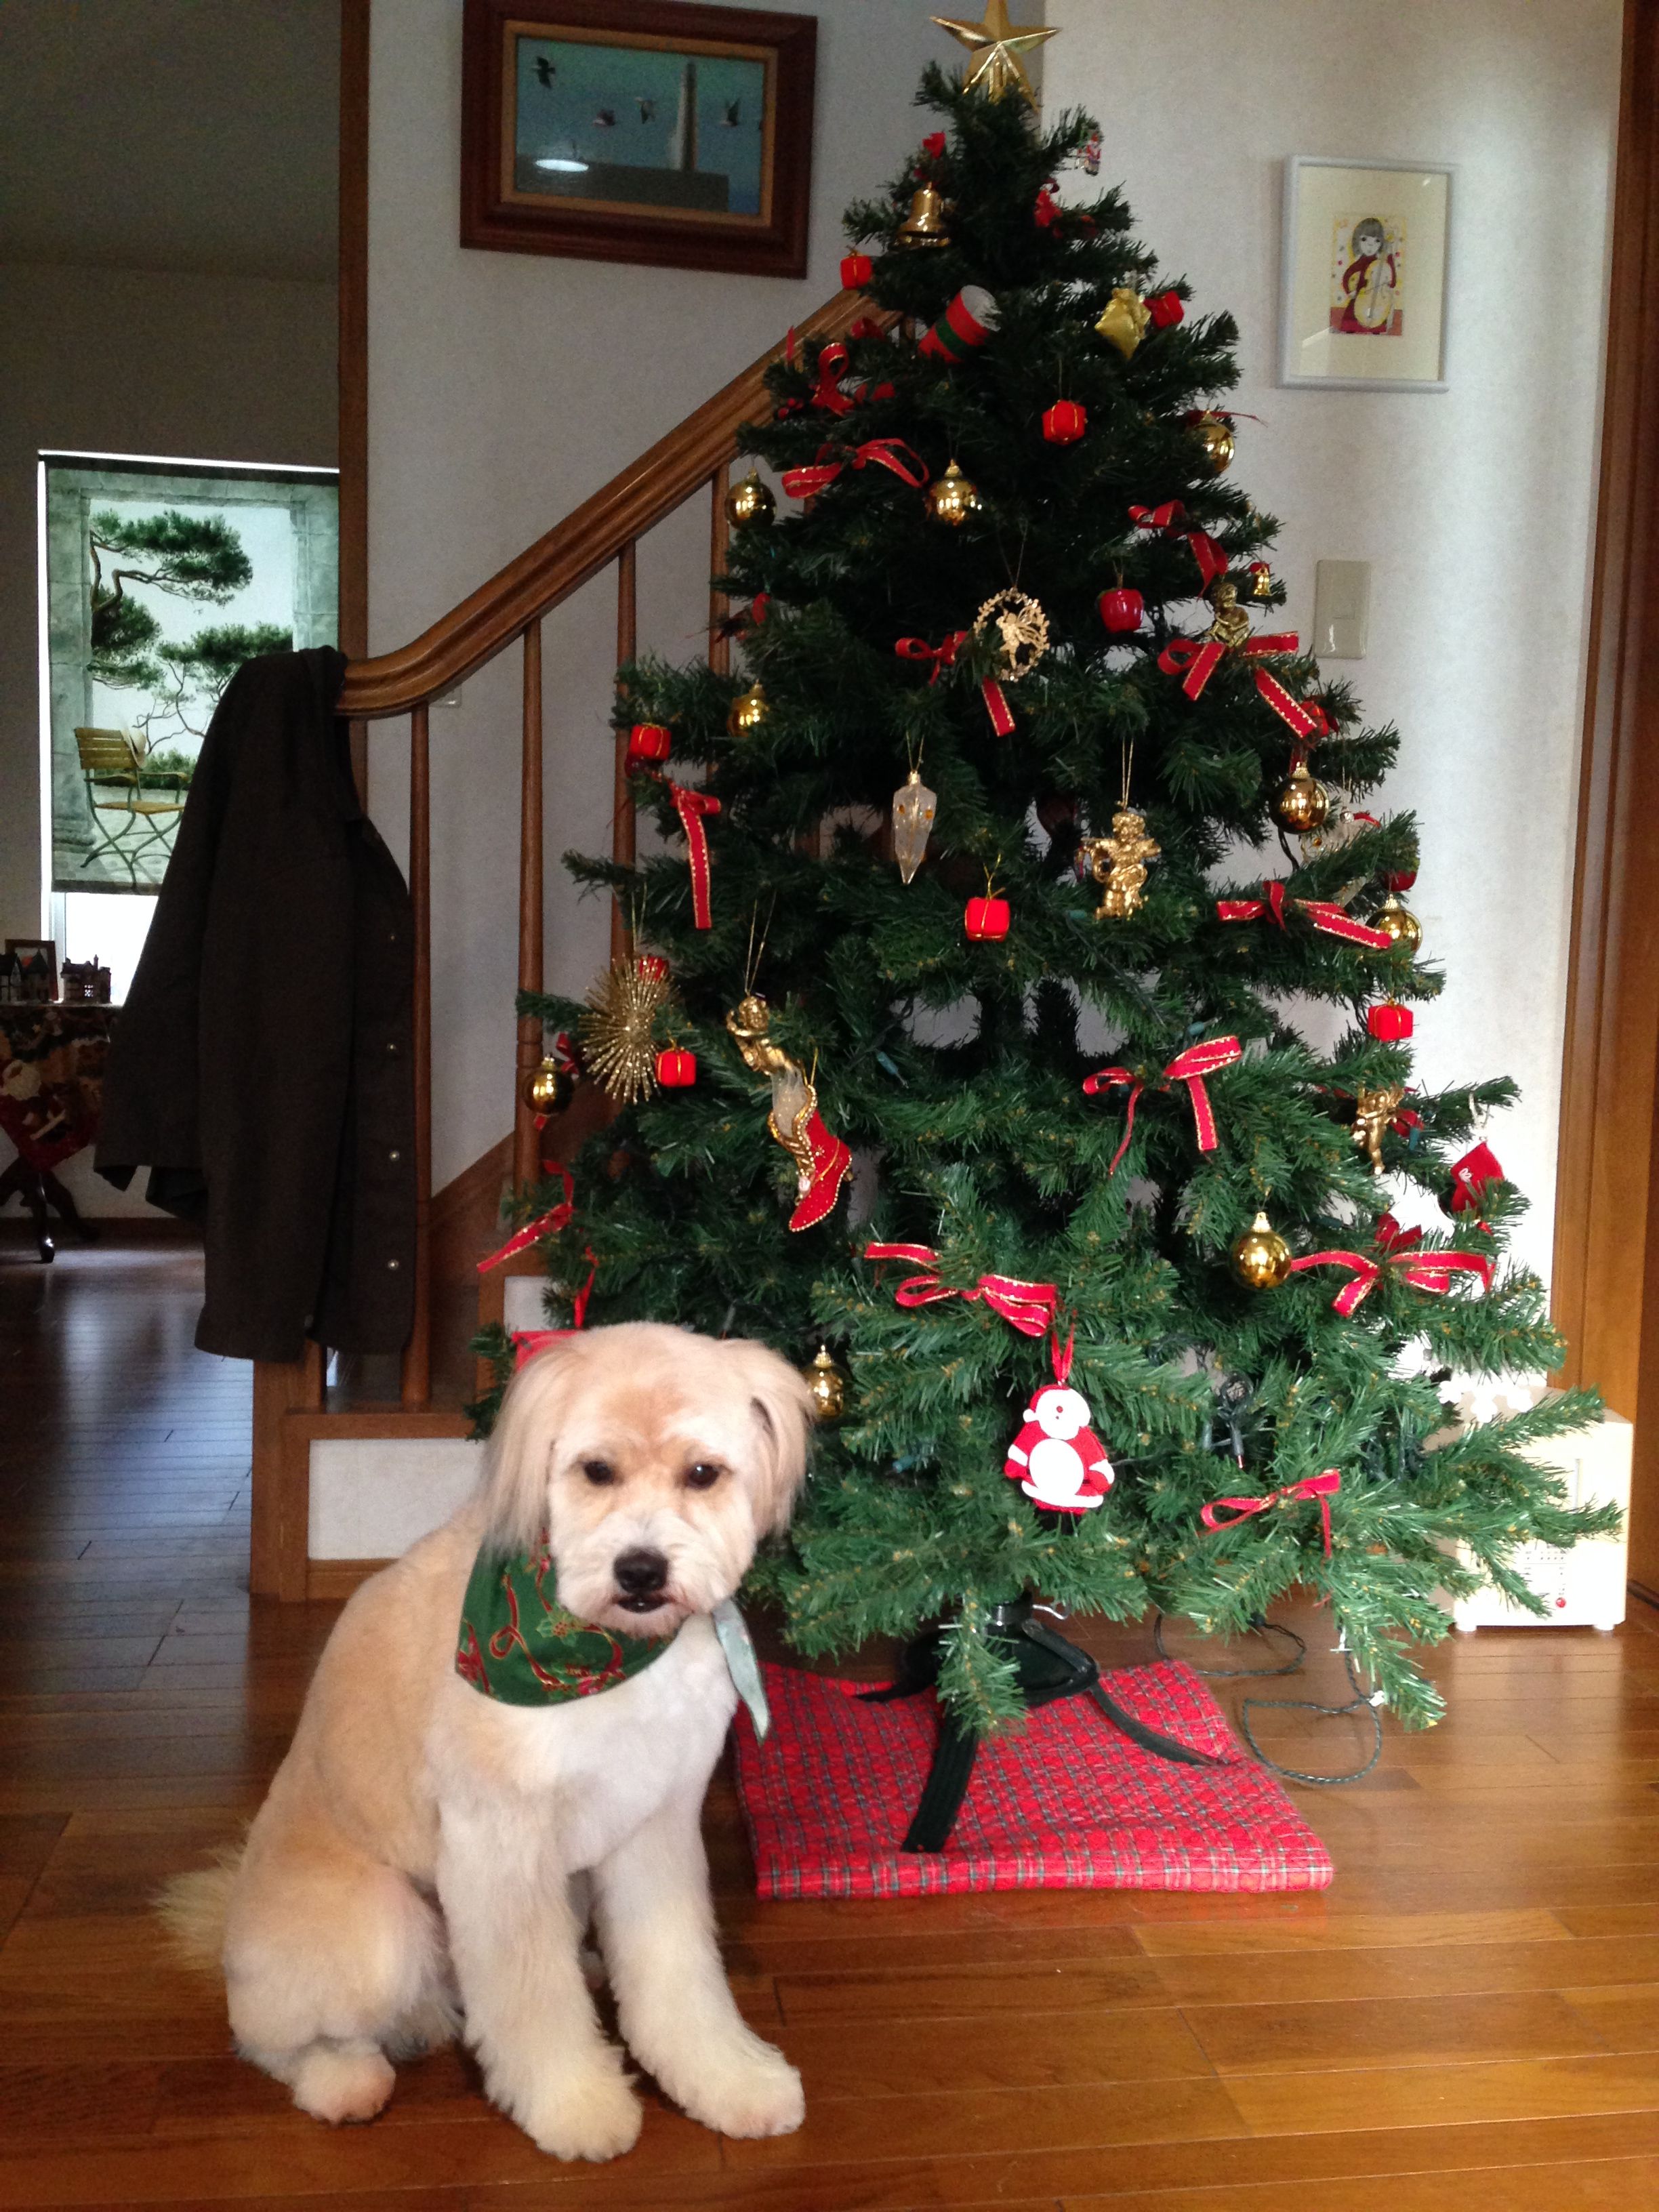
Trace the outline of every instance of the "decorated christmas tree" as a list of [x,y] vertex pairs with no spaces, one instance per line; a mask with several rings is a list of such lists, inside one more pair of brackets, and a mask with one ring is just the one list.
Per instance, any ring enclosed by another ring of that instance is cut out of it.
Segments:
[[[1099,164],[1097,126],[1081,113],[1040,126],[1013,50],[981,43],[965,85],[930,70],[918,97],[940,121],[884,195],[850,209],[845,279],[870,305],[846,342],[788,346],[768,377],[775,408],[743,441],[778,479],[737,486],[726,577],[743,672],[641,660],[621,679],[636,803],[663,838],[634,868],[573,856],[577,877],[623,904],[635,946],[588,1000],[528,1002],[620,1109],[572,1162],[571,1200],[544,1220],[555,1323],[653,1319],[763,1339],[811,1369],[823,1412],[809,1488],[790,1536],[757,1572],[799,1650],[817,1656],[942,1626],[940,1692],[963,1729],[983,1732],[1020,1708],[1018,1657],[1000,1625],[1023,1597],[1125,1620],[1155,1607],[1219,1633],[1258,1622],[1297,1587],[1329,1604],[1365,1692],[1419,1725],[1439,1710],[1410,1648],[1447,1630],[1440,1597],[1492,1583],[1536,1610],[1515,1554],[1606,1530],[1526,1449],[1595,1414],[1583,1394],[1455,1430],[1446,1375],[1542,1374],[1559,1358],[1537,1277],[1504,1262],[1504,1231],[1522,1207],[1479,1130],[1515,1093],[1501,1079],[1425,1091],[1413,1077],[1411,1009],[1441,988],[1407,908],[1418,836],[1382,791],[1397,747],[1281,629],[1273,532],[1232,474],[1235,324],[1156,266],[1118,193],[1062,198],[1056,179]],[[562,1200],[556,1180],[521,1200],[526,1221]]]

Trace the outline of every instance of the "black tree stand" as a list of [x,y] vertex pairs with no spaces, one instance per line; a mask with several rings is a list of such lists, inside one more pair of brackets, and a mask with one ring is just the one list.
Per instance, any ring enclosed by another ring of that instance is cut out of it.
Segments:
[[[1104,1716],[1144,1750],[1175,1763],[1211,1767],[1219,1761],[1149,1727],[1126,1709],[1103,1687],[1096,1660],[1052,1628],[1033,1619],[1034,1600],[1027,1595],[993,1609],[987,1626],[989,1638],[1006,1646],[1017,1670],[1021,1697],[1030,1710],[1079,1693],[1088,1696]],[[901,1848],[910,1852],[939,1852],[947,1843],[969,1787],[980,1741],[943,1714],[928,1778]],[[945,1632],[936,1628],[906,1647],[897,1679],[886,1688],[865,1693],[865,1702],[888,1702],[922,1692],[936,1684],[943,1660]]]

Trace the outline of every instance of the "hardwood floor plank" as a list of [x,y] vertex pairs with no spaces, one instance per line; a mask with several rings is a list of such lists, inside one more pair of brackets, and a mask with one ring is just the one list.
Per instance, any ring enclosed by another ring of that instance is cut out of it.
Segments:
[[[1464,1943],[1527,1942],[1561,1940],[1578,1931],[1567,1925],[1567,1917],[1541,1907],[1471,1913],[1316,1914],[1231,1922],[1138,1922],[1133,1931],[1137,1945],[1152,1954],[1245,1954],[1289,1949],[1412,1948]],[[1659,1912],[1655,1913],[1653,1932],[1659,1933]]]
[[1267,2074],[1230,2076],[1228,2088],[1252,2133],[1270,2134],[1352,2129],[1361,2116],[1367,2124],[1407,2130],[1439,2124],[1632,2112],[1659,2112],[1659,2051],[1490,2063],[1386,2067],[1320,2075]]
[[1605,2039],[1590,2015],[1554,1991],[1401,2000],[1342,2000],[1300,2004],[1267,2001],[1228,2007],[1188,2006],[1181,2014],[1202,2051],[1224,2080],[1241,2074],[1314,2073],[1395,2065],[1459,2066],[1474,2062],[1596,2055],[1632,2047]]

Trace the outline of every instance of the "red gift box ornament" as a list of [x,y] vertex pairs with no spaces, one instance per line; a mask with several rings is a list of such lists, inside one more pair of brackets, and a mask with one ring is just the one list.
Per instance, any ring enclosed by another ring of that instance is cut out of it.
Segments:
[[1139,630],[1144,620],[1145,606],[1143,596],[1139,591],[1121,586],[1102,593],[1097,602],[1100,617],[1106,629],[1115,634],[1128,634]]
[[661,1049],[657,1055],[655,1066],[657,1080],[663,1088],[689,1087],[695,1085],[696,1075],[696,1058],[692,1052],[676,1047]]
[[995,892],[991,872],[988,870],[986,895],[968,901],[964,915],[964,930],[968,939],[997,941],[1006,939],[1010,929],[1011,912],[1009,902]]
[[1370,1035],[1378,1041],[1393,1042],[1404,1041],[1413,1036],[1415,1018],[1409,1008],[1391,1000],[1370,1006],[1367,1011],[1366,1025]]
[[1184,307],[1180,296],[1172,289],[1148,296],[1145,303],[1154,327],[1161,329],[1176,325],[1184,319]]
[[868,254],[855,252],[844,257],[840,266],[840,274],[843,288],[852,290],[862,290],[868,283],[873,273],[873,261]]
[[1087,428],[1086,411],[1080,404],[1069,400],[1060,400],[1048,410],[1042,420],[1042,435],[1047,441],[1059,445],[1073,444],[1082,438]]
[[1398,871],[1388,873],[1385,878],[1386,888],[1390,894],[1401,895],[1409,891],[1414,885],[1418,878],[1418,869],[1413,868],[1407,871]]
[[997,300],[981,286],[967,286],[957,293],[943,315],[924,333],[918,344],[921,354],[958,363],[984,343],[1000,319]]
[[672,744],[672,732],[666,726],[653,723],[643,723],[632,726],[629,735],[626,759],[629,769],[659,763],[669,759]]

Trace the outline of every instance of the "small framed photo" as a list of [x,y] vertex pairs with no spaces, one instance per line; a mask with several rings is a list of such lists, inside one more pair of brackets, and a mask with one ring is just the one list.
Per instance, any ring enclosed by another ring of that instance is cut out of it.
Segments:
[[816,17],[665,0],[466,0],[464,28],[460,243],[465,246],[797,277],[805,274],[816,56]]
[[1279,378],[1281,386],[1444,392],[1452,170],[1451,165],[1346,161],[1336,158],[1291,156],[1285,165]]

